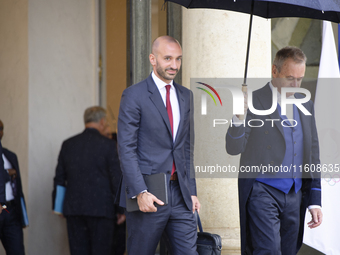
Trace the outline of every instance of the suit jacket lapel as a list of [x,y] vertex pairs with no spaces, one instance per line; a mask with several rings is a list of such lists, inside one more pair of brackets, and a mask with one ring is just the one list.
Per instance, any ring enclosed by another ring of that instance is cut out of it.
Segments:
[[165,106],[158,89],[156,85],[153,80],[151,75],[149,75],[149,77],[147,79],[148,90],[151,94],[150,93],[150,98],[161,115],[162,118],[168,130],[170,135],[172,136],[171,128],[168,114]]
[[173,83],[174,87],[175,85],[176,90],[179,107],[180,115],[180,119],[177,131],[175,142],[176,143],[178,139],[177,139],[179,136],[182,129],[184,117],[184,108],[185,98],[184,98],[181,86],[174,82]]
[[[307,116],[298,109],[299,115],[301,122],[303,133],[304,152],[304,158],[308,157],[310,153],[311,144],[310,143],[311,131],[311,127],[310,120],[311,116]],[[310,109],[308,109],[307,103],[304,103],[303,106],[307,108],[310,112]],[[308,162],[307,160],[306,162]]]

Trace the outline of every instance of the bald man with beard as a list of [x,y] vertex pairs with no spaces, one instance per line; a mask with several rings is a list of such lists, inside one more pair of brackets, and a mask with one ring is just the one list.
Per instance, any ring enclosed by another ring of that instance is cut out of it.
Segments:
[[[118,149],[123,177],[120,199],[120,205],[126,208],[126,199],[136,199],[140,210],[126,213],[128,237],[127,246],[128,254],[150,255],[154,253],[163,232],[171,244],[171,254],[181,254],[190,255],[197,254],[196,250],[197,228],[194,211],[200,209],[200,204],[196,195],[196,185],[193,166],[193,140],[189,139],[193,132],[193,119],[192,92],[186,88],[173,81],[180,69],[182,57],[182,50],[178,41],[168,35],[157,38],[152,44],[152,53],[148,56],[153,69],[148,78],[126,89],[123,93],[121,100],[118,122]],[[166,205],[153,194],[149,192],[142,176],[165,172],[168,192],[168,204]]]

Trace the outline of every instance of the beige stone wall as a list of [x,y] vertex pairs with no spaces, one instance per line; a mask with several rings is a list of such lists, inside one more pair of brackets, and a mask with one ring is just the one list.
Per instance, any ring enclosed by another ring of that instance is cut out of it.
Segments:
[[65,219],[52,214],[51,195],[58,154],[63,140],[82,131],[84,127],[82,118],[84,109],[97,103],[96,65],[95,56],[96,43],[95,26],[95,1],[91,0],[30,0],[28,8],[29,56],[29,160],[28,201],[30,225],[27,248],[30,254],[68,254],[66,223]]
[[[190,88],[190,78],[243,78],[249,22],[249,15],[232,12],[213,10],[188,10],[183,8],[183,85]],[[203,226],[205,231],[221,235],[223,240],[223,254],[240,254],[240,242],[237,185],[237,178],[197,178],[198,196],[202,205],[201,216]],[[228,155],[225,150],[225,136],[228,125],[225,125],[217,128],[211,132],[211,123],[197,113],[200,109],[199,102],[195,102],[195,166],[205,165],[230,164],[238,167],[240,157]],[[248,76],[253,78],[262,77],[270,78],[271,62],[271,50],[270,21],[255,17],[254,20]],[[232,116],[232,107],[226,109],[223,117],[229,120]],[[232,104],[230,95],[221,94],[224,103]],[[251,85],[252,89],[257,88]]]
[[[27,185],[28,175],[28,1],[24,0],[12,1],[0,0],[0,118],[3,122],[5,127],[2,145],[16,153],[18,157],[21,170],[21,177],[23,181],[23,189],[26,194],[28,189]],[[5,254],[1,244],[0,246],[0,254]]]
[[[98,103],[98,93],[96,59],[97,40],[96,33],[96,0],[63,0],[59,1],[49,0],[18,0],[14,1],[0,0],[0,117],[5,125],[5,135],[2,144],[17,153],[20,165],[30,224],[24,231],[26,254],[69,254],[65,219],[52,214],[52,207],[51,194],[53,186],[53,179],[58,155],[62,141],[71,136],[84,130],[82,116],[85,108]],[[4,250],[0,246],[0,254],[5,254]]]

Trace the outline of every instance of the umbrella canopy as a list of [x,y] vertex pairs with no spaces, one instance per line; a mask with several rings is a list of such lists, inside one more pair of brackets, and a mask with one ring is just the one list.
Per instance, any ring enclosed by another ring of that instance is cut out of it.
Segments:
[[250,44],[253,15],[259,16],[265,18],[294,17],[317,19],[330,21],[340,23],[340,0],[164,0],[179,4],[187,8],[203,8],[227,10],[251,14],[250,17],[249,29],[245,68],[243,88],[241,89],[245,92],[247,91],[246,86]]
[[[340,0],[254,0],[254,5],[253,14],[265,18],[294,17],[308,18],[332,21],[336,23],[340,23]],[[168,0],[181,5],[187,8],[202,8],[221,9],[234,11],[251,14],[252,10],[252,0]]]

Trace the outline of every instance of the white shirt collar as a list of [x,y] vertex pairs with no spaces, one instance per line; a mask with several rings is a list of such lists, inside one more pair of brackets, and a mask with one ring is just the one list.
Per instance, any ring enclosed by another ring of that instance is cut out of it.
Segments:
[[174,88],[173,84],[173,80],[170,81],[172,82],[168,83],[170,84],[166,83],[159,78],[154,74],[154,73],[153,71],[151,75],[155,83],[159,90],[160,90],[166,86],[167,85],[171,85],[171,88]]

